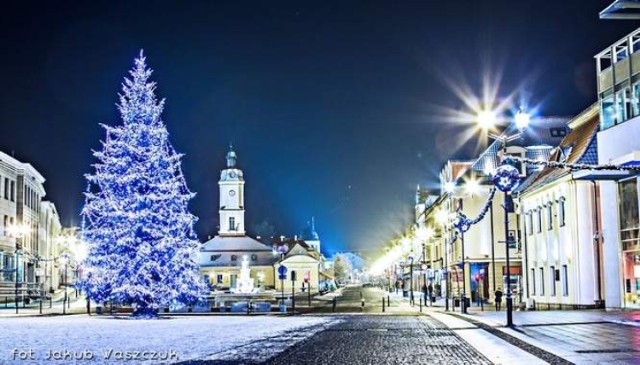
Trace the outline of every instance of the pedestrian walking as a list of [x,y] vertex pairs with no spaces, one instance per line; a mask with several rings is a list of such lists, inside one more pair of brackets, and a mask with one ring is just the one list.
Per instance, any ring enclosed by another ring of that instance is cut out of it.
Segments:
[[425,306],[427,305],[428,291],[426,284],[423,284],[422,289],[423,296],[424,298]]
[[428,294],[428,298],[429,296],[431,304],[433,307],[433,303],[435,302],[434,292],[434,289],[432,283],[430,283],[427,288]]
[[500,287],[495,291],[495,305],[496,311],[500,311],[501,309],[501,305],[503,293]]

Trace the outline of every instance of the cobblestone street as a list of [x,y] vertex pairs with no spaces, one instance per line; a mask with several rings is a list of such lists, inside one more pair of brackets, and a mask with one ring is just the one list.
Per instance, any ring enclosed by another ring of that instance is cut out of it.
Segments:
[[413,363],[446,364],[458,363],[475,364],[490,364],[488,360],[440,322],[430,317],[406,316],[354,315],[344,317],[343,321],[317,334],[303,343],[284,352],[267,362],[272,364],[369,364],[373,362],[380,364],[396,364]]

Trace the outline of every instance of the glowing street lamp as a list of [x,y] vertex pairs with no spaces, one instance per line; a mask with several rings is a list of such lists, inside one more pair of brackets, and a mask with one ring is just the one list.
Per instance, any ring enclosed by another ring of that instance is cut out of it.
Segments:
[[529,125],[531,117],[529,114],[519,109],[514,118],[514,121],[516,126],[521,132],[525,130]]
[[491,110],[483,110],[478,113],[477,118],[477,123],[482,129],[487,130],[488,130],[494,127],[497,122],[497,120],[495,112]]

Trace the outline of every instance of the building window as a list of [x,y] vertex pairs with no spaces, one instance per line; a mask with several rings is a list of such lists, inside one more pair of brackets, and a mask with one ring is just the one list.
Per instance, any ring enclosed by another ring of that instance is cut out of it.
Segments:
[[544,295],[545,290],[544,279],[545,281],[544,274],[544,268],[540,267],[540,295]]
[[617,124],[616,117],[616,113],[613,94],[610,90],[603,95],[601,102],[601,116],[602,130],[607,129]]
[[212,261],[212,262],[217,260],[222,256],[219,254],[215,254],[217,255],[211,255],[210,257],[210,261]]
[[636,117],[636,116],[640,115],[640,82],[637,82],[633,84],[632,89],[632,94],[630,102],[631,104],[631,109],[632,117]]
[[4,199],[9,200],[9,187],[10,187],[9,183],[9,179],[5,177],[4,180]]
[[543,209],[539,208],[536,210],[537,220],[537,233],[541,233],[542,231],[542,210]]
[[15,196],[16,198],[15,191],[15,181],[11,181],[10,184],[10,200],[13,202],[15,202]]
[[231,261],[235,262],[236,260],[237,262],[237,255],[231,255]]
[[235,217],[230,217],[229,220],[229,231],[234,231],[236,230],[235,221]]
[[532,235],[533,233],[533,215],[531,211],[530,210],[527,214],[527,226],[526,228],[528,235]]
[[562,278],[563,292],[563,296],[567,296],[569,295],[568,278],[568,269],[567,265],[562,265]]
[[217,277],[217,284],[222,284],[223,282],[223,276],[222,274],[218,274]]
[[535,268],[531,268],[531,278],[530,278],[532,289],[532,295],[536,295],[536,283]]
[[554,276],[555,270],[555,266],[551,266],[550,269],[550,277],[549,275],[550,283],[550,296],[554,296],[556,295],[555,280],[555,274]]
[[561,227],[565,226],[565,199],[566,198],[562,197],[558,200],[558,218],[559,226]]
[[257,256],[256,254],[252,254],[251,257],[251,261],[257,261]]
[[548,230],[552,230],[553,228],[553,209],[552,204],[553,203],[549,202],[547,204],[547,210],[548,226]]

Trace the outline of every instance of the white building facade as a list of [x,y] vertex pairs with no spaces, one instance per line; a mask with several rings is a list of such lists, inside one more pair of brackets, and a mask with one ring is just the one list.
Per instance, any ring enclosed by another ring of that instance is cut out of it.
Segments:
[[[19,283],[20,293],[25,293],[29,290],[52,289],[57,288],[56,275],[53,271],[55,258],[54,253],[55,240],[60,230],[60,221],[54,205],[42,199],[45,195],[44,183],[45,179],[30,163],[24,163],[0,151],[0,269],[2,274],[0,278],[0,296],[15,296],[15,282]],[[17,238],[11,227],[23,227]]]
[[[616,42],[596,56],[598,95],[600,110],[600,131],[597,136],[598,148],[598,160],[600,164],[640,165],[640,83],[640,28]],[[612,170],[607,179],[599,182],[602,200],[602,229],[601,233],[603,249],[605,300],[606,308],[640,308],[640,243],[639,182],[637,174]]]

